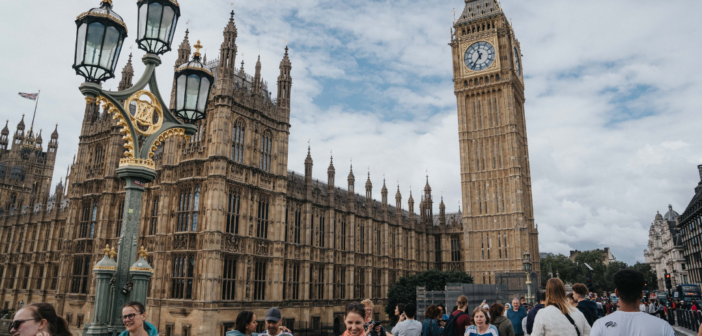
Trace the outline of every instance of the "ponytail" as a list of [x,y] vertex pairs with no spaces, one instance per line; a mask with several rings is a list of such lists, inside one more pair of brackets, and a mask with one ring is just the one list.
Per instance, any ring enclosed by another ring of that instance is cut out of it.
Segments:
[[28,309],[32,311],[33,318],[37,321],[41,321],[43,319],[47,321],[48,330],[51,336],[73,336],[69,330],[69,326],[66,320],[60,316],[57,315],[53,306],[48,303],[33,303],[22,309]]

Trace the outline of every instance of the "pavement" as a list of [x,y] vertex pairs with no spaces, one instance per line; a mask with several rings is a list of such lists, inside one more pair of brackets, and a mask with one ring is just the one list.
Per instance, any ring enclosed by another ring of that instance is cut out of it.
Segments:
[[672,326],[678,336],[695,336],[698,334],[693,331],[689,329],[684,328],[679,326]]

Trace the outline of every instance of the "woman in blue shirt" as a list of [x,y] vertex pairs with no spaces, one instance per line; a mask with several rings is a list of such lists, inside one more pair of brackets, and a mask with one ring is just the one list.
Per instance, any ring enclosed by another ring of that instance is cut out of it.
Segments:
[[464,336],[499,336],[499,333],[497,329],[494,325],[489,324],[489,319],[487,311],[481,307],[477,307],[473,312],[472,317],[475,324],[467,327]]

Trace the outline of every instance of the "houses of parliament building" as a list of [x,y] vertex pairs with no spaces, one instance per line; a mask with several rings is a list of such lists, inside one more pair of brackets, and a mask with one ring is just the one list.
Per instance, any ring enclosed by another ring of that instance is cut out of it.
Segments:
[[[304,161],[304,174],[288,171],[288,142],[290,131],[292,67],[286,46],[280,65],[275,98],[262,78],[260,59],[252,76],[236,65],[237,33],[233,12],[225,28],[219,58],[205,63],[217,78],[211,93],[207,117],[197,123],[198,133],[189,140],[171,137],[158,149],[154,158],[158,178],[146,185],[141,211],[140,242],[148,251],[148,260],[155,271],[150,283],[147,302],[148,319],[165,336],[222,335],[232,327],[239,311],[252,309],[261,320],[269,307],[280,307],[286,326],[342,325],[345,304],[369,297],[376,303],[374,318],[384,320],[388,288],[401,277],[430,269],[469,271],[477,283],[495,283],[495,273],[522,272],[522,254],[528,250],[535,258],[534,269],[538,270],[538,234],[534,224],[524,110],[524,94],[519,45],[509,23],[497,2],[466,0],[466,9],[453,26],[450,44],[453,51],[454,81],[458,107],[463,212],[447,213],[441,199],[438,214],[433,213],[434,200],[428,178],[416,206],[412,193],[404,200],[398,189],[392,202],[389,188],[383,182],[380,201],[371,198],[373,186],[368,175],[359,194],[353,169],[338,183],[334,161],[324,162],[327,174],[323,182],[313,177],[313,157],[292,159]],[[124,182],[114,173],[125,150],[118,124],[94,103],[86,104],[77,154],[65,179],[58,183],[52,195],[50,188],[59,143],[58,129],[53,132],[44,152],[42,138],[20,121],[11,137],[7,124],[0,135],[0,305],[9,310],[36,301],[51,302],[75,329],[92,320],[96,282],[91,269],[101,258],[105,245],[117,246],[125,193]],[[187,32],[177,51],[176,67],[188,61],[191,50]],[[130,88],[134,74],[130,57],[119,84],[119,90]]]

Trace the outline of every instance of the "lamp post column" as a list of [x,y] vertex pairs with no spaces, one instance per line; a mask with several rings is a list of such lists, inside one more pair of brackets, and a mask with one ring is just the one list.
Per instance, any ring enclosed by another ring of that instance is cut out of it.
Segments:
[[527,301],[528,303],[532,303],[531,285],[532,283],[530,279],[530,275],[528,272],[526,275],[527,277],[526,282],[528,294],[527,292]]
[[145,184],[156,178],[156,172],[146,167],[126,166],[116,169],[116,174],[126,182],[125,188],[126,192],[123,214],[123,219],[120,236],[115,279],[113,290],[113,299],[111,303],[112,324],[115,333],[123,332],[124,328],[121,316],[124,304],[130,301],[137,301],[146,304],[146,293],[141,297],[136,297],[130,293],[131,289],[127,283],[131,283],[130,270],[133,263],[137,260],[138,236],[142,198]]

